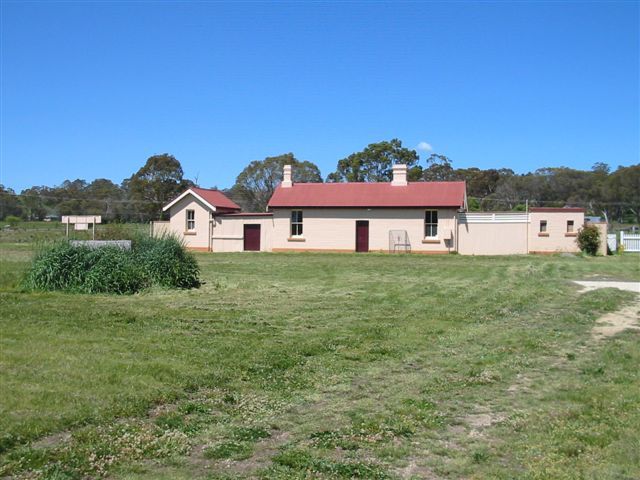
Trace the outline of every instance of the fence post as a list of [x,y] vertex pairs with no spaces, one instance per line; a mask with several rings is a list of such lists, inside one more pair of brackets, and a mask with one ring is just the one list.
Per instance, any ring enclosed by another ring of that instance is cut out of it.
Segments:
[[621,230],[620,233],[620,245],[622,245],[622,248],[625,248],[624,239],[624,231]]

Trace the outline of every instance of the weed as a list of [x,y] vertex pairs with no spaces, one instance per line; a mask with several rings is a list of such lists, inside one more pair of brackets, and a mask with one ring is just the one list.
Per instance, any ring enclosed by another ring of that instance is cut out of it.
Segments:
[[217,460],[222,459],[230,459],[239,460],[247,458],[251,455],[252,449],[251,445],[249,443],[236,441],[230,441],[218,445],[207,447],[204,451],[205,458]]

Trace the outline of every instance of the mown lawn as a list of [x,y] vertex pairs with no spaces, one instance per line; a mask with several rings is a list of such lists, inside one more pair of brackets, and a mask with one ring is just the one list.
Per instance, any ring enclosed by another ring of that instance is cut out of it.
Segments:
[[134,297],[21,292],[18,283],[31,255],[30,245],[1,244],[0,288],[0,475],[30,478],[80,478],[106,476],[131,479],[162,478],[534,478],[640,479],[640,335],[631,330],[598,342],[590,334],[597,317],[635,300],[630,292],[599,290],[580,295],[570,280],[602,278],[640,280],[639,256],[595,258],[553,256],[491,257],[318,254],[198,254],[205,285],[193,291],[154,290]]

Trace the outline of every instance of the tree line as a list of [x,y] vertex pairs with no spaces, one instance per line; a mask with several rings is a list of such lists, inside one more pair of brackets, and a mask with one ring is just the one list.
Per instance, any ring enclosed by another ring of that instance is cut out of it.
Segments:
[[[469,209],[476,211],[524,210],[527,206],[578,206],[586,208],[589,214],[605,217],[609,221],[640,223],[640,164],[612,169],[605,163],[596,163],[591,170],[580,170],[563,167],[547,167],[520,175],[509,169],[454,168],[452,161],[445,155],[433,153],[423,162],[415,150],[404,147],[398,138],[373,144],[338,161],[335,170],[325,178],[325,182],[387,182],[391,180],[393,164],[407,164],[409,181],[466,181]],[[40,220],[46,217],[72,214],[101,215],[107,221],[145,221],[161,218],[163,205],[196,182],[185,178],[180,162],[171,154],[151,156],[138,171],[118,185],[107,179],[97,179],[89,183],[84,180],[67,180],[57,187],[35,186],[17,193],[0,185],[0,220],[12,215],[31,220]],[[300,160],[290,153],[250,162],[241,172],[232,187],[222,191],[247,211],[264,211],[270,197],[282,178],[282,167],[287,164],[293,165],[293,182],[323,182],[320,170],[313,162]]]

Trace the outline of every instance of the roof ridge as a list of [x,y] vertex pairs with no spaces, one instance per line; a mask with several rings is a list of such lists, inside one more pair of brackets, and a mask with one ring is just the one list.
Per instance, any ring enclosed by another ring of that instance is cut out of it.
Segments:
[[[391,185],[391,182],[383,181],[385,182],[293,182],[293,186],[300,185]],[[416,184],[420,185],[429,184],[445,184],[466,183],[466,180],[454,180],[450,181],[408,181],[407,184],[409,185]],[[395,188],[399,185],[394,185]],[[290,188],[289,186],[284,188]]]

